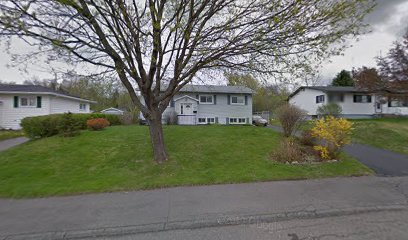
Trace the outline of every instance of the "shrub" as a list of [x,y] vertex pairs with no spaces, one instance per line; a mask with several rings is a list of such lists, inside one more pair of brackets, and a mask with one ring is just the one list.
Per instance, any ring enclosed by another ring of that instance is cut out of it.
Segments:
[[330,104],[323,105],[318,107],[317,111],[317,115],[321,117],[330,116],[338,117],[338,116],[342,114],[342,107],[335,103],[328,103]]
[[312,132],[311,130],[306,130],[304,131],[303,131],[299,139],[301,144],[307,146],[313,146],[315,142],[315,138],[313,137]]
[[298,142],[291,138],[287,138],[282,141],[277,149],[271,154],[271,158],[276,161],[284,163],[302,162],[305,158],[305,156],[302,151],[302,149]]
[[58,124],[60,120],[60,116],[58,115],[49,115],[45,116],[41,116],[24,118],[21,122],[21,125],[26,135],[31,138],[41,138],[56,135],[59,133]]
[[124,112],[123,115],[118,115],[120,121],[122,125],[129,125],[138,123],[138,113],[134,112]]
[[96,119],[91,119],[87,120],[87,125],[88,129],[95,130],[101,130],[109,126],[110,124],[111,123],[107,120],[103,118],[94,118]]
[[54,135],[61,134],[65,135],[63,131],[70,131],[69,128],[70,128],[69,123],[70,121],[74,122],[71,127],[76,126],[76,130],[87,129],[87,120],[92,119],[99,118],[103,118],[109,121],[111,125],[120,125],[121,123],[118,115],[110,115],[97,113],[85,114],[73,114],[71,113],[67,120],[64,116],[66,114],[56,114],[24,118],[21,123],[24,132],[31,138],[38,138],[49,137]]
[[322,158],[328,160],[337,158],[341,147],[351,142],[352,127],[352,123],[344,119],[338,119],[332,116],[329,116],[315,121],[312,130],[311,128],[312,136],[319,139],[319,145],[313,147],[315,150],[319,151]]
[[177,113],[176,111],[172,111],[166,116],[167,120],[166,118],[167,122],[167,124],[172,125],[177,125],[178,119]]
[[276,114],[276,116],[281,125],[283,129],[283,133],[285,137],[288,137],[295,133],[301,125],[304,120],[305,120],[306,116],[305,112],[299,108],[295,106],[288,104],[286,104],[277,109]]
[[74,118],[72,113],[68,112],[69,113],[64,113],[64,114],[60,116],[60,119],[57,126],[58,133],[65,137],[71,137],[79,134],[80,125],[79,124]]

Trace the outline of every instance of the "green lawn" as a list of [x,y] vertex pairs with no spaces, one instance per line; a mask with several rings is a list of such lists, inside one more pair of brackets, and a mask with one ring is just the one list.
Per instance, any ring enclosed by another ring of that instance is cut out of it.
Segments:
[[170,161],[163,165],[158,165],[153,162],[148,130],[146,126],[115,126],[102,131],[83,131],[81,135],[71,138],[53,137],[32,141],[0,153],[0,197],[33,197],[84,193],[157,188],[170,186],[230,183],[290,179],[300,179],[371,174],[371,170],[345,155],[342,162],[300,166],[274,163],[267,158],[281,140],[281,136],[270,129],[250,126],[165,126],[165,137],[170,157]]
[[0,141],[13,138],[24,136],[24,133],[21,131],[5,130],[0,130]]
[[390,150],[405,154],[408,154],[408,118],[384,118],[381,119],[353,120],[355,129],[353,134],[353,138],[355,142],[363,143]]

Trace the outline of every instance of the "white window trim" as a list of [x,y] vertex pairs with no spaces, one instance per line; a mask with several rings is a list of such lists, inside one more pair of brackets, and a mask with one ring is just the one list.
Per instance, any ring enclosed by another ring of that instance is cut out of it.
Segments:
[[[234,125],[247,124],[247,118],[241,117],[231,117],[233,118],[229,118],[229,124]],[[231,119],[236,119],[236,122],[231,122]],[[244,119],[244,122],[239,122],[239,119]]]
[[[202,104],[206,104],[211,105],[209,104],[214,104],[214,96],[212,95],[208,95],[208,94],[206,95],[199,95],[199,103]],[[205,98],[210,97],[211,97],[211,102],[201,102],[201,97],[207,97]]]
[[[87,109],[87,105],[84,103],[80,103],[79,106],[79,111],[86,111]],[[84,105],[85,107],[83,110],[81,107],[81,105]]]
[[[230,96],[230,104],[233,105],[245,105],[245,97],[243,96],[236,96],[232,95],[234,96]],[[237,102],[239,97],[240,98],[244,99],[243,100],[243,102],[241,103],[236,102],[238,103],[233,103],[232,100],[233,97],[237,97],[237,98]]]
[[[35,96],[23,96],[19,97],[19,107],[24,108],[36,108],[37,106],[37,97]],[[32,105],[25,105],[27,106],[22,105],[22,100],[23,98],[27,98],[27,103],[29,103],[29,99],[32,98],[34,99],[34,105],[30,106]]]

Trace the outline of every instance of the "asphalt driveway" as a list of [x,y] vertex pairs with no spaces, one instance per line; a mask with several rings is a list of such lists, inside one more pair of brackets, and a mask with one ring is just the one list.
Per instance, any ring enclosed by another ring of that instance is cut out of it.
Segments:
[[361,162],[375,171],[377,175],[382,176],[408,176],[408,156],[387,150],[374,147],[367,145],[354,143],[344,147],[344,152],[355,158]]

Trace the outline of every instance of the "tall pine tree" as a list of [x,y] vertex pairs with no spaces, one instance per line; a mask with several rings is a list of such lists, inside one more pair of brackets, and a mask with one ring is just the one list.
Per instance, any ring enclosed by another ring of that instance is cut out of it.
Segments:
[[331,86],[354,86],[354,81],[352,77],[350,72],[345,70],[342,70],[342,71],[338,73],[334,79],[333,78]]

